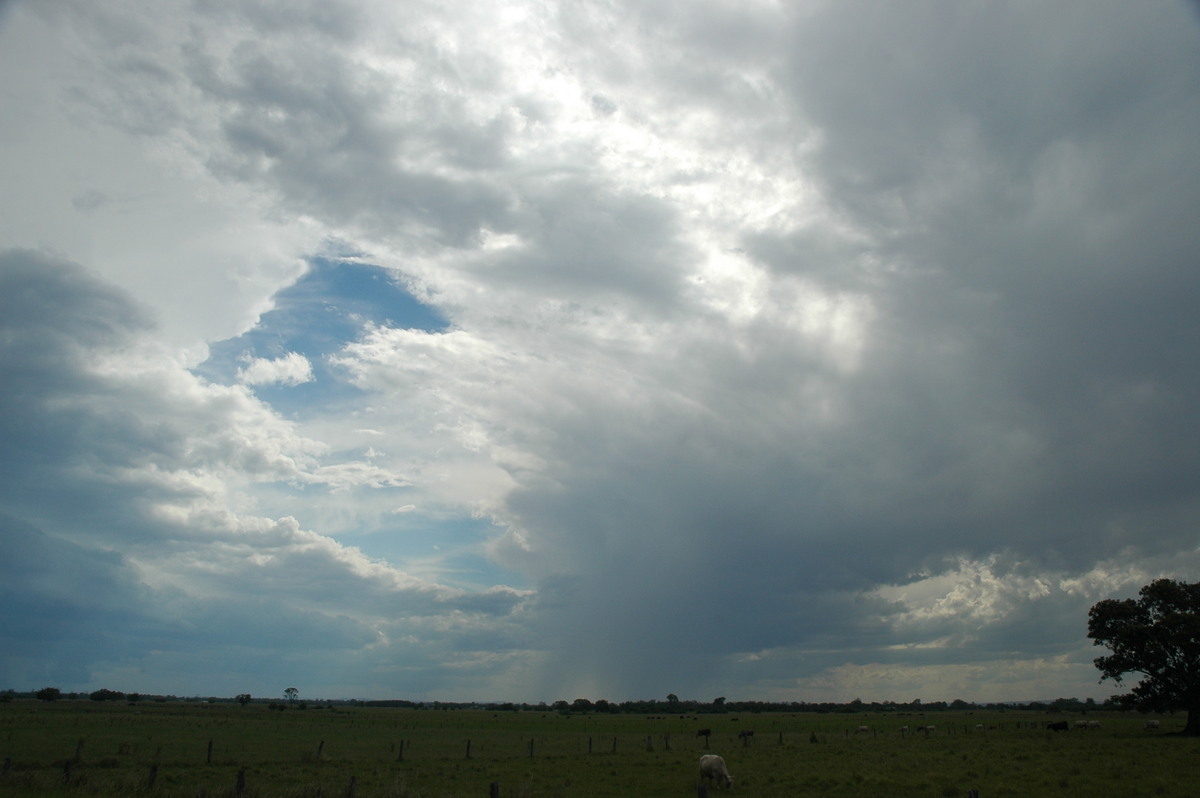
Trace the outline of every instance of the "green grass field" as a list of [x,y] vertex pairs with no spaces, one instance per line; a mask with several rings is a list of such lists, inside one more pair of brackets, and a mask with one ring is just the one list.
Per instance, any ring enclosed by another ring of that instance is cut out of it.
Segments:
[[[348,707],[272,710],[260,705],[174,703],[129,705],[80,701],[0,703],[0,796],[234,796],[241,772],[247,797],[311,796],[487,798],[494,782],[504,797],[696,796],[699,783],[697,761],[706,750],[697,729],[712,728],[708,752],[723,754],[736,781],[731,794],[747,796],[959,797],[977,789],[981,798],[1008,796],[1188,796],[1200,794],[1195,765],[1200,761],[1200,740],[1168,734],[1183,725],[1183,717],[1163,718],[1162,731],[1143,731],[1145,716],[1091,713],[1101,728],[1057,733],[1030,727],[1033,721],[1064,718],[1026,713],[930,713],[926,716],[793,714],[660,716],[421,710]],[[900,733],[901,725],[937,724],[932,733]],[[741,729],[755,729],[753,744],[745,746],[736,737]]]

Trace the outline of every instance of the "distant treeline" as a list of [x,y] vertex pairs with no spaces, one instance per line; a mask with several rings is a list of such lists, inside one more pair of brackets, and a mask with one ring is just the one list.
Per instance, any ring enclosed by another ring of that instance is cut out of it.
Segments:
[[949,711],[976,711],[1084,712],[1096,709],[1126,709],[1111,698],[1098,705],[1093,699],[1059,698],[1051,701],[974,703],[958,699],[952,701],[866,702],[856,699],[848,703],[826,702],[815,703],[795,701],[790,702],[728,701],[722,697],[709,702],[682,700],[672,696],[665,700],[643,700],[616,702],[578,698],[571,702],[561,700],[549,703],[411,701],[407,700],[310,699],[298,701],[293,694],[285,704],[274,698],[252,697],[248,692],[233,697],[156,695],[100,689],[89,693],[64,692],[52,686],[40,690],[24,692],[9,689],[0,692],[0,702],[22,699],[145,702],[159,702],[266,704],[272,709],[302,709],[341,706],[382,707],[448,711],[455,710],[484,710],[496,712],[554,712],[565,715],[586,713],[660,715],[736,713],[918,713]]
[[1008,711],[1081,712],[1098,709],[1124,709],[1110,699],[1099,705],[1093,699],[1059,698],[1052,701],[1005,703],[975,703],[962,700],[925,702],[917,700],[909,703],[852,701],[847,703],[825,702],[818,703],[796,702],[730,701],[721,698],[711,702],[684,700],[646,700],[615,702],[604,700],[575,699],[572,703],[561,699],[551,704],[541,703],[536,704],[505,702],[490,703],[418,702],[402,700],[383,700],[354,702],[369,707],[397,707],[442,710],[469,709],[497,711],[547,711],[568,714],[596,713],[660,715],[731,713],[894,713],[898,714],[949,711]]

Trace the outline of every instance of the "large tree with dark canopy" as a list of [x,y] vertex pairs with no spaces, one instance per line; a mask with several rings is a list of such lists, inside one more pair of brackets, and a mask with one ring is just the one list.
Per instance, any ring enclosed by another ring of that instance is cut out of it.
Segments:
[[1095,604],[1089,611],[1088,637],[1111,650],[1112,654],[1094,659],[1103,679],[1111,678],[1119,685],[1125,673],[1141,673],[1144,678],[1121,700],[1143,711],[1166,711],[1187,710],[1186,735],[1200,735],[1200,583],[1191,584],[1167,579],[1160,579],[1142,587],[1138,599],[1108,599]]

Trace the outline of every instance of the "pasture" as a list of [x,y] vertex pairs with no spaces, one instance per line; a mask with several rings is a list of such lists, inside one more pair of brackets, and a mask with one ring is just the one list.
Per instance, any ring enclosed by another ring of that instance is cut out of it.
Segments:
[[[709,795],[906,797],[1001,796],[1181,796],[1197,794],[1194,767],[1200,756],[1200,740],[1169,735],[1183,725],[1183,717],[1163,717],[1160,731],[1144,731],[1145,716],[1092,712],[1101,728],[1052,733],[1041,722],[1077,718],[1018,712],[941,712],[916,715],[765,714],[657,716],[348,707],[271,710],[262,705],[175,703],[129,705],[66,700],[57,702],[15,701],[0,705],[0,796],[159,796],[165,798],[244,795],[248,798],[293,797],[488,798],[495,783],[503,797],[697,796],[699,755],[721,753],[735,780],[732,790],[711,789]],[[748,746],[737,736],[744,728],[756,732]],[[708,748],[695,731],[712,728]],[[924,724],[937,724],[933,731],[914,731]]]

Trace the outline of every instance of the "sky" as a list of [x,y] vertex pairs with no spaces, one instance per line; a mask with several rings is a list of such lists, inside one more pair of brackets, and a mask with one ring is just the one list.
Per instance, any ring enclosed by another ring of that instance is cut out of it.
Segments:
[[1052,3],[517,0],[487,4],[417,0],[6,0],[0,13],[0,688],[262,696],[475,701],[683,699],[790,701],[1010,701],[1111,696],[1122,688],[1100,680],[1086,631],[1088,607],[1164,576],[1194,582],[1200,572],[1200,224],[1200,6],[1192,2],[1071,0]]

